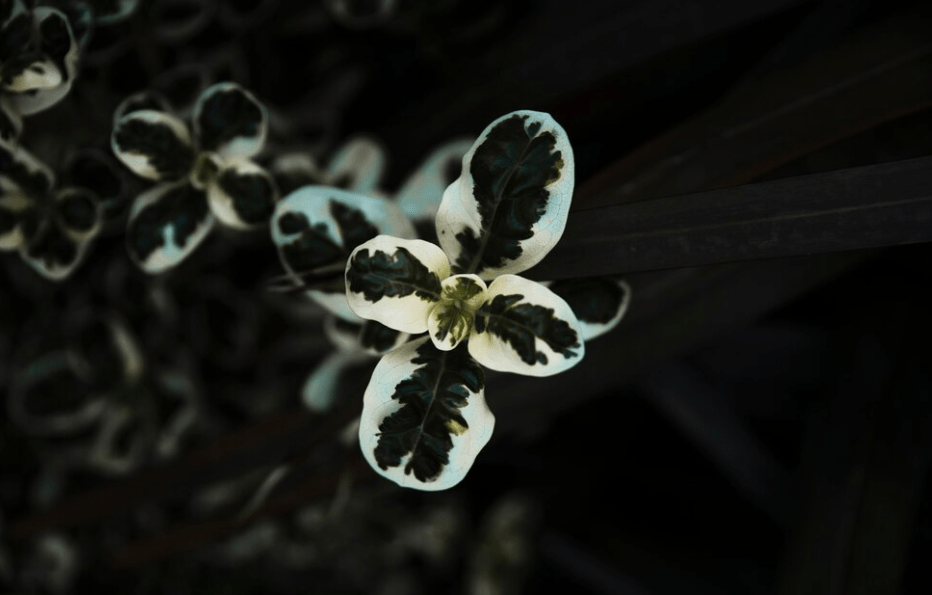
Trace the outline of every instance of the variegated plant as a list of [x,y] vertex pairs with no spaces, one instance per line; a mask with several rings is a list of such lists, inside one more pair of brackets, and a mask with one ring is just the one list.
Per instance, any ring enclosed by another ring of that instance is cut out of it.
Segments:
[[186,258],[205,238],[217,220],[228,227],[245,230],[260,227],[268,222],[277,199],[277,190],[272,176],[250,159],[262,149],[266,137],[268,116],[265,108],[253,95],[234,83],[219,83],[205,90],[195,105],[193,116],[193,135],[181,119],[150,104],[144,109],[121,107],[122,114],[116,122],[111,138],[112,149],[118,158],[137,175],[160,183],[139,196],[131,209],[127,233],[127,244],[131,257],[147,273],[161,273],[173,267]]
[[[442,247],[423,241],[380,235],[354,249],[345,272],[347,300],[354,313],[405,333],[430,333],[386,354],[377,366],[365,393],[359,440],[365,457],[380,474],[404,486],[428,490],[446,489],[460,482],[491,435],[495,420],[484,399],[484,368],[544,377],[571,368],[583,358],[586,333],[567,301],[542,284],[514,275],[538,263],[563,235],[574,185],[573,154],[565,132],[548,114],[521,110],[500,118],[488,126],[463,157],[461,175],[446,190],[436,218],[436,232]],[[619,285],[612,313],[596,316],[605,326],[617,321],[627,300],[627,286]]]
[[22,129],[22,117],[47,109],[67,96],[77,72],[79,49],[67,17],[61,11],[45,6],[33,7],[34,3],[23,0],[5,0],[0,3],[0,139],[7,140],[17,137]]
[[340,376],[347,368],[383,354],[408,340],[409,335],[387,327],[377,321],[360,318],[347,306],[343,275],[348,257],[357,246],[381,233],[411,238],[415,237],[415,226],[429,218],[433,223],[444,188],[458,176],[460,161],[471,145],[470,141],[453,141],[439,146],[407,178],[392,202],[379,187],[386,159],[380,145],[367,137],[357,137],[348,141],[333,154],[325,171],[320,170],[310,157],[296,153],[279,156],[271,168],[282,188],[298,187],[280,201],[273,217],[272,236],[283,265],[295,286],[306,288],[307,295],[330,312],[324,323],[324,332],[336,349],[316,367],[303,386],[302,400],[309,409],[319,413],[328,410],[334,402]]

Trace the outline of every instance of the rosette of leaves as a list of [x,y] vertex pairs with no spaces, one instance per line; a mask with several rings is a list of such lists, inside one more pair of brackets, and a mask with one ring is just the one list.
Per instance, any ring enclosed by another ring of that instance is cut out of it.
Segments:
[[69,276],[81,262],[91,242],[100,230],[103,211],[99,197],[93,190],[77,186],[56,187],[54,172],[21,146],[14,146],[0,140],[0,250],[19,252],[23,260],[42,276],[50,280],[59,281]]
[[36,7],[24,0],[6,0],[0,3],[0,89],[0,139],[8,140],[18,136],[22,127],[22,117],[45,110],[63,99],[69,91],[77,72],[79,49],[67,17],[61,11],[45,6]]
[[167,271],[188,257],[205,238],[217,221],[227,227],[240,230],[256,229],[268,223],[278,195],[272,175],[250,159],[261,151],[266,138],[268,117],[265,107],[250,93],[236,84],[227,82],[211,86],[201,94],[193,110],[193,133],[181,119],[149,103],[145,109],[126,108],[115,124],[111,139],[113,153],[138,176],[159,183],[137,197],[131,208],[127,231],[127,245],[131,258],[146,272],[154,274]]
[[430,334],[388,353],[377,366],[366,391],[359,435],[363,453],[374,469],[403,486],[432,490],[450,488],[462,479],[493,432],[494,417],[485,402],[483,367],[541,377],[561,372],[581,361],[585,345],[579,322],[567,302],[541,284],[514,275],[538,263],[561,236],[566,223],[574,182],[573,154],[564,130],[547,114],[520,110],[496,120],[481,134],[463,158],[461,176],[446,189],[435,222],[442,248],[427,242],[381,235],[357,247],[350,257],[345,273],[348,304],[357,314],[403,332]]

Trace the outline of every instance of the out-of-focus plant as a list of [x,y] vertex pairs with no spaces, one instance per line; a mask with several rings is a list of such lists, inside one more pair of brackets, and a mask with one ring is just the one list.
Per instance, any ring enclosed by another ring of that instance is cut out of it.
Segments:
[[132,207],[127,230],[127,247],[132,258],[145,272],[158,273],[167,271],[189,256],[204,239],[218,220],[225,226],[242,230],[257,228],[267,223],[277,199],[277,189],[271,175],[250,159],[262,150],[267,130],[267,114],[263,105],[250,93],[234,83],[221,83],[208,88],[200,97],[194,109],[192,134],[185,123],[176,116],[151,108],[125,111],[115,124],[111,140],[113,151],[124,164],[139,176],[159,183],[138,197]]
[[86,188],[71,186],[56,189],[54,172],[23,148],[0,140],[0,250],[18,251],[25,262],[47,279],[59,281],[68,277],[81,262],[91,242],[100,230],[103,212],[100,200],[96,193]]

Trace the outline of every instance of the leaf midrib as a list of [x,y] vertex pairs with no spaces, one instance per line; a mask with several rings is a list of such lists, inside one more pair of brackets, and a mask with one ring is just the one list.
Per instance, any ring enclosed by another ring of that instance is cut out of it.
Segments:
[[[489,228],[481,227],[480,245],[470,263],[469,267],[463,272],[472,274],[476,274],[476,268],[480,261],[491,236],[491,226],[495,219],[496,214],[503,197],[505,190],[510,182],[518,167],[522,162],[529,148],[536,136],[529,137],[519,156],[506,174],[504,182],[502,185],[502,193],[496,197],[491,215],[489,219]],[[527,127],[523,127],[526,133]],[[475,199],[474,193],[472,198]]]

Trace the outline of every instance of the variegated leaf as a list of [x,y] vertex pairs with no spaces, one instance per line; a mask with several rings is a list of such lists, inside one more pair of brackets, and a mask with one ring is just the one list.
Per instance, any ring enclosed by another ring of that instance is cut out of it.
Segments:
[[180,119],[171,115],[152,110],[139,110],[131,112],[120,119],[116,124],[111,137],[111,146],[114,153],[128,168],[138,175],[146,179],[171,181],[185,178],[193,167],[195,155],[187,127]]
[[14,59],[4,62],[0,67],[0,82],[2,82],[3,90],[9,93],[22,93],[54,87],[62,83],[62,75],[52,60],[41,56],[27,54],[18,56]]
[[278,195],[274,180],[264,168],[247,159],[228,160],[208,185],[207,192],[211,210],[216,218],[225,225],[239,229],[250,229],[267,223],[272,215]]
[[579,324],[570,306],[561,298],[541,284],[513,275],[502,275],[489,285],[487,302],[477,311],[474,330],[469,340],[469,352],[479,362],[490,369],[533,376],[548,376],[562,372],[578,363],[584,355],[584,345]]
[[408,333],[420,333],[428,330],[428,316],[432,308],[442,299],[441,281],[449,276],[450,270],[449,262],[441,249],[435,245],[421,240],[407,240],[384,235],[380,235],[356,248],[350,257],[346,269],[346,296],[350,307],[358,316],[379,322],[391,328]]
[[592,277],[594,278],[570,279],[544,283],[548,288],[567,302],[578,319],[583,340],[588,341],[608,332],[617,326],[626,312],[631,299],[631,288],[624,280],[607,277]]
[[428,219],[433,222],[439,209],[444,190],[460,176],[463,157],[472,145],[472,140],[456,140],[444,144],[434,150],[402,184],[396,195],[396,200],[400,208],[411,220],[418,221]]
[[477,275],[465,274],[448,277],[441,283],[442,293],[441,300],[430,310],[428,321],[428,330],[431,338],[437,348],[446,351],[453,349],[469,337],[473,329],[475,312],[487,301],[487,286]]
[[404,487],[433,491],[447,489],[459,483],[467,474],[480,450],[486,445],[493,431],[495,420],[485,401],[484,393],[485,381],[483,369],[464,349],[445,351],[436,350],[428,337],[406,344],[386,354],[375,368],[365,393],[359,431],[360,445],[365,458],[375,471]]
[[66,15],[60,11],[49,7],[40,6],[33,10],[33,22],[36,29],[35,34],[39,41],[39,48],[44,58],[51,62],[58,73],[59,82],[53,85],[34,86],[26,92],[10,94],[10,101],[15,110],[22,115],[30,115],[45,110],[62,100],[69,92],[76,74],[79,55],[79,46],[75,38],[70,24]]
[[268,117],[265,107],[248,91],[234,83],[227,82],[213,85],[203,92],[194,107],[194,130],[200,150],[216,152],[224,157],[250,157],[258,153],[264,145],[268,126]]
[[446,189],[436,220],[436,229],[441,246],[450,257],[456,272],[477,274],[487,281],[505,273],[521,272],[539,262],[559,240],[565,227],[574,185],[574,168],[573,153],[565,132],[548,114],[530,111],[517,111],[498,119],[486,128],[463,159],[463,170],[459,178]]
[[175,266],[187,257],[206,237],[214,223],[205,194],[184,181],[172,184],[160,184],[140,195],[136,200],[131,210],[127,231],[127,244],[130,257],[145,271],[153,274],[163,272]]
[[325,174],[326,184],[354,192],[369,193],[376,190],[381,180],[385,167],[386,158],[384,150],[378,142],[368,137],[356,137],[347,141],[332,157]]
[[324,186],[305,186],[286,196],[276,205],[272,223],[272,238],[278,249],[283,266],[299,285],[308,286],[310,296],[335,314],[349,320],[359,320],[347,305],[343,274],[348,256],[357,246],[381,233],[413,238],[415,230],[393,202]]

